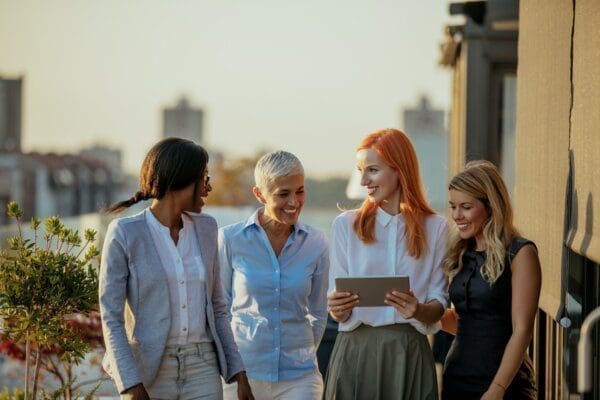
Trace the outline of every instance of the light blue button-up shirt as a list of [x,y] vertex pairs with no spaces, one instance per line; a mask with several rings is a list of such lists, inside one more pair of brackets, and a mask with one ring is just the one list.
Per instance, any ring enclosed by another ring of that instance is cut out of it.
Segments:
[[327,317],[326,302],[329,263],[326,238],[322,232],[300,222],[296,223],[278,258],[275,253],[264,230],[258,222],[258,210],[246,221],[219,229],[219,245],[222,283],[230,315],[232,331],[250,378],[270,382],[294,379],[307,374],[317,369],[316,350],[324,332]]

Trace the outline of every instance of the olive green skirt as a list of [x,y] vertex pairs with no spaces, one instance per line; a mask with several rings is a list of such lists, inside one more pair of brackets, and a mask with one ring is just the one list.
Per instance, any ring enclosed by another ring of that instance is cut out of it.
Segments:
[[352,331],[339,333],[331,357],[325,381],[324,400],[438,400],[438,393],[436,375],[433,355],[426,337],[417,331],[409,324],[399,324],[376,327],[362,325]]

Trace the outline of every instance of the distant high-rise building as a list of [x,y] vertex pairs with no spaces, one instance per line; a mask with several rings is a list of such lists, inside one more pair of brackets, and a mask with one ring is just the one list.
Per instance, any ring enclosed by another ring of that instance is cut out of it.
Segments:
[[21,135],[22,97],[22,78],[12,79],[8,79],[0,77],[0,150],[20,150],[21,146]]
[[204,113],[201,108],[195,108],[191,107],[186,97],[181,97],[176,107],[163,109],[163,137],[179,137],[189,139],[199,144],[203,144],[203,119]]
[[418,155],[421,175],[426,191],[427,197],[433,208],[440,212],[444,210],[447,196],[448,162],[448,147],[446,131],[444,124],[444,111],[439,109],[432,109],[428,97],[422,96],[416,108],[407,108],[403,111],[404,131],[410,137]]

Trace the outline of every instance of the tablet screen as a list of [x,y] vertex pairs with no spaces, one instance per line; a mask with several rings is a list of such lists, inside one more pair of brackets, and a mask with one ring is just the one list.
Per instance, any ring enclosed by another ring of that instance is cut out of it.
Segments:
[[409,280],[409,276],[374,276],[370,277],[339,277],[335,279],[336,287],[336,291],[341,292],[349,292],[358,295],[360,301],[357,307],[368,307],[389,306],[384,303],[386,294],[394,290],[402,292],[408,292],[410,288]]

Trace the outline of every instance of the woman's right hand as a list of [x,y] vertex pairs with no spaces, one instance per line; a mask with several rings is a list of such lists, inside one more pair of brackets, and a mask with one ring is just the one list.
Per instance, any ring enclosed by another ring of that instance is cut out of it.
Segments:
[[456,312],[454,308],[449,308],[451,309],[446,309],[444,314],[441,319],[441,329],[444,331],[453,335],[456,335],[457,327],[457,322],[458,318]]
[[338,322],[342,322],[346,321],[349,317],[352,311],[352,309],[358,305],[359,301],[358,295],[353,294],[348,292],[340,292],[334,291],[328,295],[327,300],[328,310],[333,319]]
[[246,371],[241,371],[234,377],[237,383],[237,390],[238,400],[255,400],[254,396],[253,396],[249,382],[246,375]]
[[129,400],[150,400],[150,398],[142,383],[140,383],[122,392],[122,398],[126,398]]

